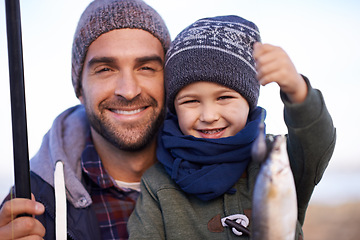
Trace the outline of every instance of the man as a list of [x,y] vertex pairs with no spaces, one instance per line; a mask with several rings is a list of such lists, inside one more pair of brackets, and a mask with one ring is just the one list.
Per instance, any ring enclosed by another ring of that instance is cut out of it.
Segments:
[[[41,148],[31,161],[31,185],[36,201],[24,199],[15,199],[5,202],[0,212],[0,239],[16,239],[27,236],[33,239],[55,239],[55,217],[60,217],[62,213],[55,209],[55,202],[61,202],[60,198],[54,196],[58,189],[53,187],[63,178],[54,177],[54,170],[62,166],[65,180],[67,206],[67,237],[73,239],[127,239],[126,223],[139,194],[139,184],[142,173],[155,162],[156,135],[164,117],[164,100],[163,73],[164,56],[170,44],[170,36],[163,20],[155,10],[140,0],[96,0],[89,5],[80,18],[73,42],[72,59],[72,80],[76,95],[82,104],[66,110],[56,118],[51,128],[44,138]],[[12,217],[24,213],[35,215],[37,219],[29,217],[19,217],[12,221]]]

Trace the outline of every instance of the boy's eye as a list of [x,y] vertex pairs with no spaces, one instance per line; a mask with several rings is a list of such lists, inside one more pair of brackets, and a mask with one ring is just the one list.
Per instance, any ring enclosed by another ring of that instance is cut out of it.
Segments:
[[182,102],[181,104],[185,104],[196,103],[200,101],[193,99],[191,100],[187,100]]
[[232,96],[222,96],[217,99],[219,100],[231,99],[234,97]]

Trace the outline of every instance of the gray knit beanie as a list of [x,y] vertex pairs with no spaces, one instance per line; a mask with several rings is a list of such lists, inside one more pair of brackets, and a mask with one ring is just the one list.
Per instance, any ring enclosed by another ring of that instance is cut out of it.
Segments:
[[259,95],[260,86],[256,76],[255,62],[252,55],[254,42],[261,41],[258,28],[255,24],[240,17],[236,16],[217,16],[219,17],[201,19],[192,24],[181,32],[173,41],[166,55],[165,66],[165,83],[167,95],[167,104],[170,111],[175,113],[174,104],[174,99],[179,91],[186,86],[197,81],[207,81],[221,84],[238,92],[248,101],[251,110],[256,107]]
[[96,40],[101,35],[115,29],[121,29],[125,28],[140,29],[150,32],[154,36],[159,39],[164,49],[165,54],[169,46],[171,41],[169,32],[161,16],[151,7],[141,0],[96,0],[90,3],[83,13],[79,21],[74,37],[72,49],[72,82],[77,97],[81,96],[81,76],[84,62],[88,49],[92,42]]

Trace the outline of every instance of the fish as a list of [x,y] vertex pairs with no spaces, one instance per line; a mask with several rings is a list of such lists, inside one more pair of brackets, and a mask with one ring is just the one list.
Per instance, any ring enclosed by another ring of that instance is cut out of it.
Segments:
[[259,163],[263,162],[267,155],[268,151],[268,147],[265,140],[263,139],[266,139],[265,134],[265,125],[264,121],[265,117],[265,113],[266,112],[262,111],[261,116],[261,121],[258,126],[259,133],[252,146],[251,151],[252,161]]
[[267,157],[261,165],[260,169],[255,181],[253,192],[252,205],[251,234],[252,240],[291,240],[295,239],[296,226],[297,222],[297,199],[294,178],[290,166],[286,145],[286,137],[282,135],[275,136]]

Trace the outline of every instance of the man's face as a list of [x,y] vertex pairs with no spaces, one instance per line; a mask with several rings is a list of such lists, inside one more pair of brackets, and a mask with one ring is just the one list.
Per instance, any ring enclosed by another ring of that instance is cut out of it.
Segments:
[[111,31],[102,35],[90,45],[84,63],[82,78],[82,93],[79,99],[84,104],[92,129],[93,134],[98,135],[119,149],[130,151],[135,151],[143,148],[152,142],[163,120],[165,112],[164,103],[164,84],[163,73],[164,51],[159,40],[146,31],[137,29],[121,29]]

